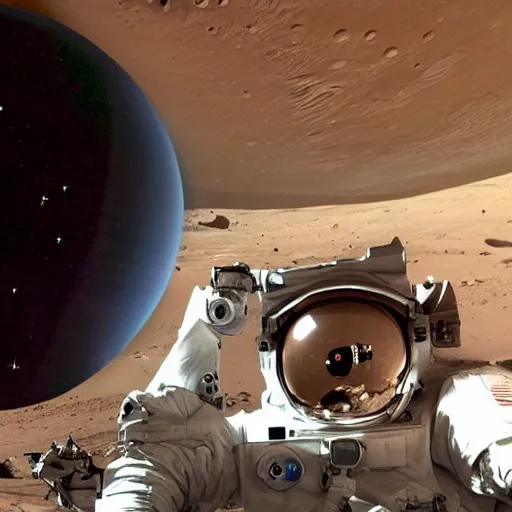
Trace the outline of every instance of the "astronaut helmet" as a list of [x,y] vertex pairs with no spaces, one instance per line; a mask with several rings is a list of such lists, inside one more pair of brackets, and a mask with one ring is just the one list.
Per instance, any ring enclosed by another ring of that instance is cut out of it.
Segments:
[[346,258],[311,265],[249,271],[245,266],[242,275],[249,283],[242,286],[240,267],[216,268],[212,278],[217,287],[257,291],[261,306],[261,331],[257,338],[260,364],[266,387],[262,397],[262,407],[276,407],[283,411],[329,424],[336,423],[345,428],[371,426],[403,418],[415,392],[422,388],[422,377],[430,364],[432,348],[452,348],[460,346],[460,321],[455,293],[449,281],[438,281],[430,275],[422,284],[412,285],[407,276],[405,248],[396,236],[388,245],[369,247],[362,258]]
[[334,414],[362,416],[372,414],[387,407],[395,398],[397,388],[408,367],[408,351],[407,336],[399,319],[389,309],[378,303],[353,299],[339,300],[335,299],[314,304],[294,318],[287,328],[282,339],[280,354],[280,371],[282,383],[290,400],[316,418],[328,418]]

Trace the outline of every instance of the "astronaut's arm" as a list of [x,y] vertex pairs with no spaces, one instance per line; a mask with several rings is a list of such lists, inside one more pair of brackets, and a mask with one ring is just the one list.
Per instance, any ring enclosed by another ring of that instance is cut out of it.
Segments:
[[102,498],[96,502],[96,511],[179,512],[191,506],[202,504],[202,510],[214,510],[227,504],[238,493],[238,475],[233,447],[237,442],[238,432],[222,414],[223,397],[219,389],[219,372],[222,335],[239,334],[244,329],[247,310],[247,293],[243,290],[224,290],[220,292],[211,286],[194,288],[176,342],[145,391],[131,393],[123,403],[119,417],[119,440],[125,451],[124,456],[110,464],[105,471]]
[[503,368],[486,366],[482,368],[461,372],[449,378],[441,389],[433,424],[431,453],[434,462],[444,467],[459,478],[466,488],[477,494],[495,498],[512,508],[512,427],[508,415],[508,408],[501,405],[490,390],[496,385],[499,392],[508,396],[512,387],[512,374]]
[[103,512],[115,510],[121,512],[181,512],[189,507],[200,505],[202,510],[212,511],[225,506],[238,494],[238,474],[233,449],[236,436],[221,412],[203,401],[195,393],[179,388],[168,387],[162,393],[133,392],[123,402],[119,419],[119,437],[125,451],[124,455],[109,465],[105,471],[102,498],[96,501],[96,512]]
[[219,392],[219,379],[220,355],[223,335],[235,335],[241,333],[245,326],[247,311],[247,292],[237,290],[219,291],[210,286],[202,287],[196,286],[193,291],[180,328],[177,340],[147,388],[147,392],[155,393],[162,390],[167,386],[177,386],[196,393],[207,402],[219,406],[222,398]]

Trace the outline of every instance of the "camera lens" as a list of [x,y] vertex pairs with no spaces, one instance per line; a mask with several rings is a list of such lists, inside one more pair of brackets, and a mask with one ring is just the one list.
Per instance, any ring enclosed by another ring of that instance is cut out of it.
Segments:
[[283,473],[283,469],[281,465],[277,463],[273,463],[270,468],[269,471],[270,476],[274,479],[279,479],[282,477]]
[[349,346],[338,348],[329,352],[326,363],[327,369],[332,376],[337,377],[344,377],[348,375],[353,367],[354,359],[352,348]]
[[331,375],[338,378],[347,376],[351,371],[353,366],[364,363],[373,359],[373,354],[371,345],[356,344],[350,346],[340,347],[329,352],[326,362],[327,369]]
[[210,322],[217,326],[227,326],[233,322],[236,322],[242,312],[237,309],[239,305],[228,297],[217,297],[209,303],[207,312]]
[[222,320],[226,315],[227,311],[225,305],[221,304],[216,307],[214,313],[216,318],[220,320]]

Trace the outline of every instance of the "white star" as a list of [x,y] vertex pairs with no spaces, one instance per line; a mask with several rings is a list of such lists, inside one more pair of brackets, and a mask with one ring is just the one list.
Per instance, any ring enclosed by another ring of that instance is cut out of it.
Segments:
[[17,290],[17,288],[13,288],[12,291],[13,294],[16,294]]
[[56,239],[56,240],[58,244],[62,242],[63,242],[63,240],[59,235]]
[[66,192],[66,191],[69,187],[67,185],[63,185],[62,187],[62,191],[65,192]]

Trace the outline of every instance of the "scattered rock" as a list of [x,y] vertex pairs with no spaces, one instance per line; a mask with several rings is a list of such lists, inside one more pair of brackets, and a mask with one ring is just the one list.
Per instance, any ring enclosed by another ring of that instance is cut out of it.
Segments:
[[501,263],[502,263],[508,266],[508,265],[512,264],[512,258],[507,258],[501,261]]
[[275,252],[279,252],[279,250],[276,246],[273,250]]
[[244,391],[240,392],[236,395],[232,396],[228,394],[225,394],[226,406],[228,408],[234,407],[236,405],[250,404],[251,402],[251,395],[248,393]]
[[365,385],[363,384],[360,385],[355,387],[347,388],[346,390],[349,395],[358,396],[363,395],[361,394],[365,393]]
[[428,42],[434,39],[434,33],[433,31],[429,31],[422,35],[422,37],[424,42]]
[[341,43],[349,39],[349,35],[345,29],[341,29],[336,31],[333,35],[333,41],[336,43]]
[[483,241],[487,244],[492,247],[498,248],[507,247],[512,247],[512,242],[505,240],[490,238],[488,238]]
[[133,355],[133,358],[136,359],[149,360],[149,357],[145,355],[141,352],[140,351],[136,351]]
[[464,280],[461,282],[461,286],[473,286],[476,284],[481,284],[485,282],[484,280],[478,279],[474,278],[476,279],[470,280]]
[[6,459],[2,462],[0,462],[0,479],[17,479],[24,478],[20,470],[16,467],[15,462],[13,457]]
[[177,272],[181,271],[181,267],[178,265],[175,266],[176,271],[179,271]]
[[340,226],[336,223],[334,224],[333,224],[332,228],[335,229],[336,229]]
[[481,211],[482,214],[485,214],[486,212],[485,208],[484,210],[483,208]]
[[346,413],[350,412],[352,406],[348,403],[343,402],[339,402],[330,408],[333,412],[339,412]]
[[487,251],[483,251],[478,254],[481,256],[488,256],[492,254],[493,253],[491,253]]
[[396,387],[396,383],[390,383],[388,388],[381,392],[368,392],[363,384],[355,387],[347,386],[340,386],[325,396],[315,408],[316,413],[328,418],[329,413],[349,413],[374,412],[385,406],[393,398]]
[[203,9],[207,8],[209,4],[209,0],[193,0],[193,3],[195,7]]
[[365,41],[370,42],[374,40],[377,36],[377,31],[373,30],[368,30],[364,35],[364,37]]
[[384,51],[383,56],[386,58],[393,58],[397,56],[399,52],[398,53],[398,48],[394,47],[389,47],[391,48],[388,48]]
[[337,60],[331,64],[330,69],[335,70],[339,70],[345,68],[348,63],[348,61],[346,60],[340,59],[342,60]]
[[198,221],[198,225],[218,229],[228,229],[230,225],[230,222],[228,218],[222,215],[216,215],[215,219],[213,221],[207,222],[202,221]]
[[[171,4],[171,0],[160,0],[159,2],[164,12],[168,12],[170,10]],[[155,2],[155,0],[148,0],[148,3],[151,4]],[[122,5],[123,2],[120,0],[118,2],[119,5]]]

